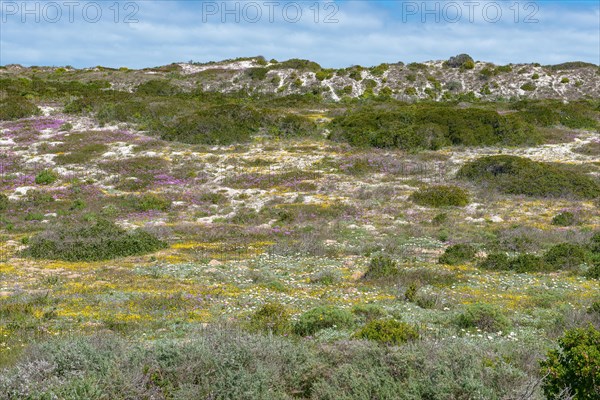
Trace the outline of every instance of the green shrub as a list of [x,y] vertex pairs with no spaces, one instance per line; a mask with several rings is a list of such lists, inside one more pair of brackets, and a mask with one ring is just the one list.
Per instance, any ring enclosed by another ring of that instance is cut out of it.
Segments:
[[552,225],[561,226],[569,226],[573,225],[577,222],[574,214],[570,212],[566,211],[560,213],[553,217],[552,221]]
[[591,252],[596,254],[600,254],[600,232],[595,232],[592,236],[589,243],[589,248]]
[[533,91],[537,88],[535,84],[530,82],[523,84],[521,87],[522,90],[527,91]]
[[383,148],[399,148],[407,150],[424,149],[436,150],[443,146],[452,145],[479,146],[496,144],[500,143],[510,145],[539,143],[540,137],[529,124],[512,115],[500,115],[492,110],[469,108],[464,109],[445,104],[435,104],[399,105],[384,109],[367,106],[354,110],[349,110],[344,114],[332,120],[329,127],[331,140],[345,141],[355,146],[369,146]]
[[459,170],[457,177],[472,181],[490,189],[495,189],[506,194],[522,195],[544,197],[570,197],[592,199],[600,196],[600,185],[592,178],[576,170],[571,169],[567,166],[557,164],[536,162],[529,159],[513,156],[500,155],[498,156],[486,156],[467,163]]
[[445,62],[446,65],[453,68],[458,68],[473,69],[475,65],[473,58],[467,54],[459,54],[461,55],[454,56]]
[[142,95],[170,96],[178,93],[179,89],[166,80],[157,79],[148,81],[137,86],[136,93]]
[[317,80],[321,81],[332,78],[334,76],[334,72],[331,70],[322,70],[315,73],[315,76]]
[[390,319],[386,320],[374,320],[369,322],[357,332],[356,332],[354,336],[361,339],[366,339],[388,345],[400,345],[407,342],[415,340],[419,338],[419,334],[416,328],[406,323]]
[[40,109],[24,97],[15,95],[3,96],[0,92],[0,121],[6,121],[15,120],[41,114]]
[[389,257],[385,255],[377,255],[371,258],[368,269],[364,276],[365,279],[375,279],[390,278],[398,275],[399,272],[397,264],[394,260]]
[[490,270],[501,271],[510,269],[510,260],[509,256],[505,253],[490,253],[478,266],[483,269]]
[[246,72],[249,77],[253,80],[262,80],[266,79],[269,69],[267,68],[251,68],[246,71]]
[[448,207],[450,206],[463,207],[469,204],[469,194],[463,189],[456,186],[433,186],[413,192],[410,197],[410,200],[422,206],[435,207]]
[[561,80],[561,84],[566,84],[570,82],[570,79],[566,77],[563,77]]
[[9,204],[9,200],[7,196],[3,194],[0,194],[0,211],[4,211],[8,208]]
[[509,269],[519,273],[540,272],[548,269],[545,263],[543,258],[537,256],[532,254],[520,254],[510,261]]
[[457,318],[457,323],[460,328],[467,329],[480,329],[486,332],[508,331],[510,325],[509,321],[499,308],[489,304],[481,303],[476,303],[468,306],[466,308]]
[[49,185],[57,181],[59,177],[57,173],[51,170],[44,170],[38,174],[35,178],[35,183],[39,185]]
[[539,74],[535,73],[534,73],[531,78],[531,79],[536,80],[540,78]]
[[591,279],[600,280],[600,262],[596,262],[591,266],[589,268],[586,272],[585,276],[589,279]]
[[325,285],[331,285],[341,282],[342,276],[340,272],[336,270],[324,270],[326,271],[321,271],[314,274],[310,279],[310,283],[317,283]]
[[448,220],[448,214],[446,213],[439,213],[432,218],[431,223],[434,225],[441,225],[447,222]]
[[311,335],[323,329],[332,328],[346,329],[352,327],[354,323],[354,318],[351,312],[334,306],[319,306],[308,311],[300,316],[299,320],[295,323],[294,328],[295,333],[301,336],[306,336]]
[[546,359],[541,362],[541,373],[545,378],[542,386],[545,395],[549,398],[556,398],[566,390],[573,400],[590,400],[597,399],[600,392],[600,332],[591,325],[587,328],[568,329],[558,341],[558,348],[548,352]]
[[286,307],[278,303],[270,303],[264,305],[253,314],[251,315],[250,326],[252,330],[267,332],[271,332],[275,334],[284,334],[289,332],[291,327],[290,320],[290,315]]
[[548,267],[554,270],[571,270],[585,263],[588,259],[588,253],[584,247],[580,245],[568,243],[561,243],[550,248],[544,255],[544,260]]
[[438,262],[441,264],[455,265],[463,263],[470,261],[474,259],[476,254],[476,249],[472,245],[466,244],[457,244],[447,247],[443,255],[439,257]]
[[99,220],[92,223],[79,223],[72,225],[63,225],[49,229],[45,232],[34,236],[30,241],[30,246],[24,251],[24,255],[40,259],[45,259],[71,261],[93,261],[108,260],[116,258],[149,253],[165,248],[166,244],[151,234],[142,230],[126,231],[109,221],[105,220]]
[[132,204],[136,210],[143,212],[152,210],[161,211],[167,211],[171,205],[171,201],[161,196],[149,193],[143,195],[140,197],[133,197],[129,199]]
[[369,322],[373,320],[382,318],[386,316],[385,310],[379,306],[375,304],[358,304],[353,307],[351,311],[360,321],[365,322]]
[[534,101],[524,100],[513,104],[513,107],[519,111],[517,116],[523,120],[543,126],[554,126],[560,124],[575,129],[594,129],[598,127],[598,111],[594,103],[587,101],[572,101],[566,104],[561,101],[555,100]]

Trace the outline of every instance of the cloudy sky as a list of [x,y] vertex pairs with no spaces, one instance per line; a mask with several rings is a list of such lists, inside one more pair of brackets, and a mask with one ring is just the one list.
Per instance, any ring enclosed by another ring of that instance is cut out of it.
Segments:
[[192,60],[202,62],[259,55],[280,60],[295,58],[311,59],[326,67],[342,67],[357,64],[369,66],[384,62],[440,60],[465,51],[477,59],[501,64],[527,62],[550,64],[576,60],[600,64],[600,0],[589,1],[443,0],[439,1],[329,0],[290,1],[286,0],[196,1],[88,1],[76,0],[54,1],[0,1],[0,65],[10,64],[88,67],[98,65],[139,68]]

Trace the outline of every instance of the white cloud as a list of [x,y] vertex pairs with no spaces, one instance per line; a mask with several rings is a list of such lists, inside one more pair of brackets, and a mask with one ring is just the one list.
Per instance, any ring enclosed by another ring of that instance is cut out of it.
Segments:
[[[403,22],[401,5],[371,1],[339,2],[339,11],[335,16],[340,22],[336,24],[313,23],[314,11],[308,8],[314,3],[303,3],[303,19],[296,23],[285,22],[278,13],[274,22],[269,23],[266,9],[260,23],[221,23],[218,15],[202,21],[202,2],[141,2],[136,24],[113,23],[109,10],[102,21],[94,24],[79,20],[72,24],[64,20],[57,24],[29,23],[23,24],[10,18],[3,26],[0,41],[0,64],[16,63],[44,65],[74,65],[79,67],[97,65],[143,67],[190,60],[205,61],[261,54],[269,58],[285,59],[295,57],[312,59],[328,67],[340,67],[354,64],[371,65],[386,62],[444,59],[459,52],[467,52],[477,59],[499,63],[524,62],[556,63],[572,60],[579,60],[600,63],[600,10],[592,2],[571,8],[567,2],[540,3],[537,24],[514,23],[510,14],[504,14],[499,23],[488,23],[480,17],[472,24],[465,19],[460,23],[422,23],[417,20]],[[319,16],[321,21],[326,15],[323,1]]]

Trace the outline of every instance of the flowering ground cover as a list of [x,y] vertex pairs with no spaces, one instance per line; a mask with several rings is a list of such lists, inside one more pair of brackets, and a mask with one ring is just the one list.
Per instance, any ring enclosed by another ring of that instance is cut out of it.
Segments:
[[[126,364],[140,375],[132,378],[132,386],[108,397],[186,398],[191,393],[205,398],[543,398],[539,362],[565,329],[600,324],[600,313],[592,310],[600,299],[600,282],[594,268],[600,259],[600,204],[595,198],[510,195],[456,176],[458,170],[472,160],[500,153],[571,167],[598,184],[600,165],[593,149],[599,134],[593,130],[568,130],[566,142],[528,147],[442,147],[440,150],[411,152],[393,148],[365,149],[315,136],[272,140],[259,135],[245,143],[228,146],[170,143],[126,123],[100,126],[91,117],[63,113],[60,107],[44,107],[44,115],[0,123],[0,398],[102,398],[112,384],[108,372],[78,365],[70,356],[61,361],[56,350],[71,340],[121,372]],[[190,380],[177,380],[162,357],[187,349],[201,359],[222,357],[201,346],[229,342],[231,358],[295,357],[304,352],[306,362],[292,361],[306,376],[287,376],[282,370],[280,383],[258,388],[249,383],[256,372],[235,370],[247,393],[236,397],[217,372],[202,388]],[[99,221],[111,221],[124,233],[138,230],[166,245],[149,247],[135,239],[135,250],[111,259],[66,261],[68,243],[31,257],[28,249],[71,239],[56,227],[77,226],[86,235],[76,245],[89,250],[105,244],[108,239],[98,236]],[[570,267],[520,272],[481,267],[490,254],[548,256],[557,244],[576,245],[586,256]],[[421,206],[410,195],[446,184],[463,188],[469,200],[459,206]],[[439,262],[445,251],[455,244],[469,244],[475,254],[455,263]],[[389,274],[368,274],[376,260],[386,260]],[[105,346],[134,346],[119,360]],[[573,223],[556,225],[555,216],[570,211]],[[49,363],[46,373],[30,363],[38,356]],[[435,383],[413,364],[421,362],[426,373],[440,375]],[[31,377],[15,384],[16,370]],[[428,365],[431,356],[447,367]],[[367,372],[360,376],[362,351]],[[57,364],[71,362],[57,373]]]

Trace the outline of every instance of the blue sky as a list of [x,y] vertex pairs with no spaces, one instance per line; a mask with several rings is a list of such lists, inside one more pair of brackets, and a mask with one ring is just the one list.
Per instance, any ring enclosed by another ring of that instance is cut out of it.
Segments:
[[549,64],[578,60],[600,64],[600,0],[576,1],[457,0],[424,1],[330,0],[291,1],[287,0],[147,1],[104,1],[67,0],[61,1],[16,1],[0,0],[0,64],[44,65],[86,67],[98,65],[138,68],[191,60],[202,62],[257,55],[278,59],[303,58],[314,60],[326,67],[342,67],[357,64],[368,66],[386,62],[440,60],[462,52],[469,53],[476,59],[500,64],[526,62]]

